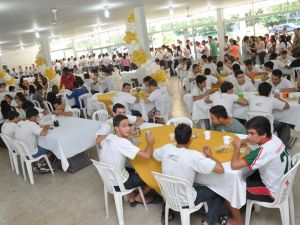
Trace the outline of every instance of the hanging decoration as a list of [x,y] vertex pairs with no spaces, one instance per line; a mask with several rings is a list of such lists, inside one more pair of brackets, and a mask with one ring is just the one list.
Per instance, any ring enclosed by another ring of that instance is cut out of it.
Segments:
[[126,44],[128,49],[128,53],[131,57],[132,62],[136,64],[139,69],[141,74],[148,76],[150,76],[158,82],[161,83],[165,82],[167,78],[168,77],[166,72],[162,70],[160,70],[160,66],[159,66],[154,62],[151,61],[146,53],[141,47],[138,40],[138,35],[136,31],[135,20],[135,16],[133,11],[132,10],[125,24],[126,26],[126,30],[124,40]]
[[6,83],[7,86],[13,86],[15,85],[15,81],[13,77],[12,77],[6,72],[2,70],[0,70],[0,79],[3,81],[0,81]]
[[57,75],[55,71],[52,67],[47,67],[46,62],[46,61],[43,57],[42,49],[40,48],[37,54],[35,62],[36,66],[41,74],[42,74],[49,79],[48,80],[53,82]]

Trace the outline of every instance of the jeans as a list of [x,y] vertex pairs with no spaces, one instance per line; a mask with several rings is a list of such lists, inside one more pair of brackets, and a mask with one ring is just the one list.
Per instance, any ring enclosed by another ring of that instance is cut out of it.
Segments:
[[223,205],[224,201],[224,199],[207,187],[198,185],[194,187],[197,193],[197,196],[195,200],[195,205],[200,203],[201,202],[205,202],[209,200],[211,200],[211,204],[209,207],[209,209],[206,215],[203,219],[210,225],[214,225],[217,217],[219,216],[219,213]]
[[264,60],[266,53],[267,52],[261,52],[257,54],[259,55],[258,56],[260,65],[263,65],[264,64]]

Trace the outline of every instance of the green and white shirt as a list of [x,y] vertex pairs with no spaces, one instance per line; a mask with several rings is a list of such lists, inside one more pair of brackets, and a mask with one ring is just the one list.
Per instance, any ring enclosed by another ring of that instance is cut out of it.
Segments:
[[271,139],[268,138],[261,146],[244,157],[244,161],[245,160],[250,170],[257,170],[258,168],[262,181],[270,191],[271,194],[275,199],[277,194],[279,186],[280,179],[288,172],[291,167],[292,163],[291,158],[288,152],[286,151],[285,146],[277,136],[273,135]]

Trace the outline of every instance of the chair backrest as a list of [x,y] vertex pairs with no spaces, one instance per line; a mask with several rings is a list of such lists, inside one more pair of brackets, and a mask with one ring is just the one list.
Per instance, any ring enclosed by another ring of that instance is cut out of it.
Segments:
[[99,174],[102,179],[105,186],[108,192],[113,193],[115,192],[114,186],[119,186],[120,191],[123,192],[125,191],[125,188],[120,176],[118,173],[116,168],[110,165],[96,161],[92,159],[91,160],[93,164],[96,168]]
[[190,115],[192,115],[193,109],[193,95],[191,94],[185,94],[183,97],[183,99],[185,103],[187,108]]
[[98,110],[103,109],[101,110],[106,110],[107,111],[106,105],[102,102],[97,101],[95,104],[96,109]]
[[24,160],[28,160],[26,159],[32,160],[33,158],[26,143],[20,140],[14,139],[12,143],[13,143],[13,145]]
[[187,78],[188,76],[188,71],[185,71],[181,70],[179,75],[180,79]]
[[76,117],[80,118],[80,110],[76,108],[73,108],[72,111],[74,117]]
[[33,103],[36,107],[41,108],[42,108],[39,102],[35,100],[32,100]]
[[87,103],[87,99],[91,97],[92,95],[91,93],[88,93],[84,94],[80,96],[79,95],[78,101],[79,99],[80,109],[84,109],[86,107]]
[[250,111],[252,112],[247,112],[245,116],[245,118],[247,121],[254,117],[258,116],[262,116],[267,118],[270,122],[271,126],[271,130],[273,134],[273,125],[274,119],[273,115],[268,113],[255,111]]
[[16,151],[16,149],[13,144],[13,138],[10,137],[1,133],[0,132],[0,136],[10,152],[13,152],[15,149]]
[[189,118],[183,117],[177,117],[170,119],[167,123],[167,125],[172,125],[177,126],[179,124],[186,124],[190,126],[191,128],[193,127],[193,123]]
[[50,112],[54,111],[52,104],[48,101],[43,101],[44,104],[48,112]]
[[100,109],[93,113],[92,118],[92,120],[100,121],[105,122],[108,118],[108,112],[106,110]]
[[297,68],[293,68],[292,76],[291,77],[291,81],[295,83],[296,82],[297,82],[296,76],[299,80],[300,76],[300,67],[295,67]]
[[158,104],[157,106],[155,102],[156,109],[157,108],[160,112],[160,114],[164,116],[164,115],[168,115],[172,113],[172,108],[173,100],[172,96],[166,96],[162,97],[162,98],[158,100]]
[[282,202],[288,197],[292,190],[293,182],[294,184],[294,179],[298,169],[298,167],[300,163],[300,153],[298,153],[294,155],[292,159],[293,164],[291,169],[281,178],[277,196],[276,197],[274,203],[275,204],[277,204]]
[[[152,173],[154,177],[159,185],[162,194],[166,202],[172,210],[181,211],[182,207],[188,206],[191,209],[195,207],[195,206],[192,195],[192,191],[193,189],[191,184],[187,181],[186,180],[162,174],[152,171]],[[183,198],[184,196],[184,200],[189,204],[187,205],[183,205],[182,197]],[[183,190],[184,193],[180,193],[180,190]]]

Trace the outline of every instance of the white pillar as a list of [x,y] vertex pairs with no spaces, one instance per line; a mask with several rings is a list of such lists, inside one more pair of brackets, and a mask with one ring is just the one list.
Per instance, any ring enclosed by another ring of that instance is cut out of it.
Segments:
[[3,68],[2,65],[3,67],[2,60],[2,53],[0,53],[0,70],[3,70]]
[[223,10],[222,8],[218,8],[217,11],[217,28],[219,44],[219,56],[222,57],[223,57],[224,53],[224,40],[225,32],[224,23]]
[[45,59],[47,66],[48,67],[52,67],[52,65],[50,53],[48,37],[44,35],[41,35],[40,40],[41,47],[42,51],[43,58]]
[[146,20],[144,6],[139,6],[135,8],[134,9],[135,19],[135,23],[137,31],[139,42],[142,48],[150,58],[150,50],[148,33]]

